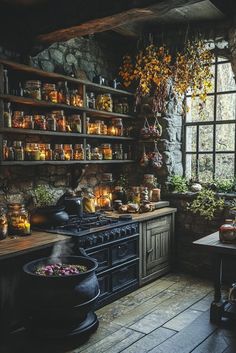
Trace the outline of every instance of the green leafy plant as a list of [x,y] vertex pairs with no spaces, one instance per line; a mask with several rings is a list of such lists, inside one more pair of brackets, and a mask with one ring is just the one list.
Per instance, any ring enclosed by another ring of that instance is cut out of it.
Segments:
[[228,179],[223,179],[219,180],[216,180],[215,182],[216,188],[218,192],[222,192],[226,193],[234,191],[235,181],[231,179],[232,180]]
[[44,185],[39,185],[34,189],[33,194],[34,202],[37,207],[42,207],[51,206],[55,204],[55,199],[53,193],[53,192],[48,186]]
[[224,208],[224,199],[217,197],[216,193],[212,190],[211,190],[204,188],[203,190],[199,192],[195,200],[194,200],[190,203],[188,203],[187,209],[191,211],[192,213],[197,214],[198,214],[209,220],[212,220],[215,215],[215,212]]
[[178,192],[187,192],[188,190],[188,183],[186,179],[186,178],[176,175],[175,175],[171,177],[170,181],[170,185],[172,190]]

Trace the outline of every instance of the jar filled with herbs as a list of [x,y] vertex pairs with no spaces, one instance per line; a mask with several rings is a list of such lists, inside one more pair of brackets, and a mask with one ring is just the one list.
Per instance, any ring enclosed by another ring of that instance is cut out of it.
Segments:
[[84,149],[83,144],[75,144],[74,149],[74,160],[84,160]]
[[22,143],[22,141],[14,141],[13,144],[14,152],[14,156],[16,161],[23,161],[24,159],[24,149]]
[[123,123],[121,118],[113,118],[112,121],[112,125],[115,129],[115,136],[123,136],[124,129],[123,128]]
[[53,152],[53,160],[62,161],[66,160],[65,159],[65,155],[63,147],[63,144],[55,144],[55,148]]
[[24,112],[22,111],[14,111],[12,117],[12,127],[15,128],[22,128],[23,126]]
[[113,101],[111,95],[112,94],[99,94],[96,99],[96,109],[104,111],[112,112],[113,110]]
[[46,130],[46,119],[44,115],[41,115],[37,114],[39,115],[34,115],[34,129],[37,130]]
[[58,111],[53,111],[52,114],[55,114],[57,125],[57,131],[62,132],[66,132],[66,118],[64,114],[64,111],[62,110]]
[[25,129],[34,129],[34,120],[32,115],[24,115],[23,119],[23,123],[22,127]]
[[49,144],[45,144],[45,160],[52,160],[53,158],[53,152],[51,148],[51,145]]
[[26,235],[30,235],[30,226],[29,215],[25,208],[23,204],[17,203],[12,203],[8,205],[7,220],[8,218],[8,227],[9,235],[21,236]]
[[63,148],[64,150],[65,160],[72,160],[73,158],[73,151],[72,144],[64,144],[64,148]]
[[113,147],[113,159],[116,160],[123,160],[123,148],[122,144],[115,144]]
[[48,101],[54,103],[58,103],[58,92],[56,88],[56,85],[51,83],[44,83],[42,89],[42,99],[46,101]]
[[101,150],[103,155],[103,159],[106,160],[112,160],[112,149],[110,144],[102,144],[101,146]]
[[37,80],[29,80],[25,82],[25,84],[24,95],[28,97],[32,98],[36,100],[40,100],[42,99],[41,92],[41,81]]
[[69,125],[72,132],[76,132],[81,133],[82,129],[82,127],[80,115],[76,114],[72,114],[69,121]]

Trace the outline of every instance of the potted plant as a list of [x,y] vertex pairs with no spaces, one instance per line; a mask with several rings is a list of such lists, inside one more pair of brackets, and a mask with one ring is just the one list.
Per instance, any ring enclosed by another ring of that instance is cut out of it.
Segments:
[[32,225],[41,227],[42,226],[54,226],[62,224],[68,221],[69,217],[65,211],[65,207],[56,205],[56,201],[55,196],[53,190],[49,186],[45,185],[38,185],[33,191],[33,197],[35,208],[32,213],[30,221]]

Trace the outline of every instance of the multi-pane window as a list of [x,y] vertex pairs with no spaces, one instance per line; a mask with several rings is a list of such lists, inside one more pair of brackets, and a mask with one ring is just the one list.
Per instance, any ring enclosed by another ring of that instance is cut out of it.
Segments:
[[229,179],[235,177],[236,165],[236,153],[235,149],[236,133],[236,84],[230,62],[217,57],[212,65],[213,80],[212,78],[212,92],[209,92],[206,103],[202,111],[199,112],[199,98],[192,99],[188,94],[186,98],[188,110],[186,114],[184,127],[185,137],[185,174],[187,178],[192,178],[204,182],[210,181],[215,178],[223,179],[227,178]]

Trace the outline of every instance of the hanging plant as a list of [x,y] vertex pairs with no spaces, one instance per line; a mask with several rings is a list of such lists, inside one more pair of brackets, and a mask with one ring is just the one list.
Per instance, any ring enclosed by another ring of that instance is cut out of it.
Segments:
[[190,94],[194,99],[198,94],[200,101],[200,109],[205,105],[207,94],[212,88],[212,79],[211,66],[213,58],[213,54],[207,49],[203,40],[198,40],[193,42],[187,41],[183,52],[176,52],[175,63],[166,46],[157,47],[152,44],[148,46],[142,51],[138,53],[133,64],[131,56],[124,56],[122,65],[119,73],[123,81],[124,87],[129,87],[133,81],[136,85],[136,106],[140,103],[142,97],[149,96],[153,97],[153,111],[155,116],[165,111],[168,93],[168,88],[172,81],[176,98],[182,98],[190,88]]

